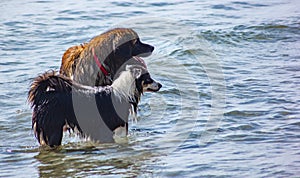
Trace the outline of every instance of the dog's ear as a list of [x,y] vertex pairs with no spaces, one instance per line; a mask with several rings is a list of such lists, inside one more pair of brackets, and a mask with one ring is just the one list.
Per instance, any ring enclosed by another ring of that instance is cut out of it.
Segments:
[[126,65],[126,70],[131,72],[134,78],[136,79],[140,77],[142,73],[142,69],[140,68],[135,65]]
[[142,69],[138,68],[133,68],[133,72],[132,70],[134,78],[136,79],[140,77],[142,73]]
[[126,69],[126,71],[130,71],[133,67],[133,65],[126,65],[125,71]]
[[116,43],[113,37],[112,44],[112,49],[115,54],[116,51]]

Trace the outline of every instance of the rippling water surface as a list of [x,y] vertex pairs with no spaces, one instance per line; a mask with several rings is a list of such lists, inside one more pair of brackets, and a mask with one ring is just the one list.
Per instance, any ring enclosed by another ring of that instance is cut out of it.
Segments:
[[[291,0],[245,1],[196,1],[123,1],[52,1],[36,0],[12,1],[2,0],[0,4],[1,13],[0,18],[0,58],[0,177],[84,177],[88,176],[167,177],[298,177],[300,164],[300,50],[300,2]],[[62,54],[68,47],[89,41],[93,37],[115,26],[135,28],[142,40],[156,47],[154,54],[145,59],[152,76],[164,85],[159,93],[145,93],[139,108],[139,121],[130,123],[130,134],[126,143],[114,144],[98,144],[82,141],[75,137],[66,135],[61,149],[53,151],[40,149],[31,129],[31,110],[26,102],[29,85],[33,78],[46,70],[59,68]]]

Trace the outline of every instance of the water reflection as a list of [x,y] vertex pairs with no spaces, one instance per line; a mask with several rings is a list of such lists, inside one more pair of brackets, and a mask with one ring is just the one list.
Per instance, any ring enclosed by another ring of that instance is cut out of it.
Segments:
[[152,163],[156,160],[158,155],[154,154],[150,151],[141,150],[137,150],[133,149],[130,145],[125,146],[116,144],[109,144],[93,146],[87,145],[89,146],[78,145],[77,148],[73,145],[67,145],[59,148],[55,150],[51,150],[43,149],[34,157],[39,163],[37,167],[40,177],[80,177],[98,175],[116,175],[122,176],[135,177],[142,174],[152,174],[152,173],[144,169],[146,164]]

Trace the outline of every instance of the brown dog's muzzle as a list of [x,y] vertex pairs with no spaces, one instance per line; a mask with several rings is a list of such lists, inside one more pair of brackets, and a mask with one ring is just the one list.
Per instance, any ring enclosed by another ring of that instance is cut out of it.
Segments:
[[154,49],[154,47],[148,44],[144,43],[142,43],[138,38],[133,48],[132,55],[132,56],[147,57],[151,55]]

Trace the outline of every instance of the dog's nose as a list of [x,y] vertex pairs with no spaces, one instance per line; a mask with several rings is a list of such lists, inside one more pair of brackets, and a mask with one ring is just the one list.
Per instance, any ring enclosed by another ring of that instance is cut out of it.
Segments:
[[152,53],[154,50],[154,46],[151,46],[150,49]]
[[158,83],[158,88],[160,89],[162,86],[162,84]]

